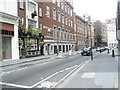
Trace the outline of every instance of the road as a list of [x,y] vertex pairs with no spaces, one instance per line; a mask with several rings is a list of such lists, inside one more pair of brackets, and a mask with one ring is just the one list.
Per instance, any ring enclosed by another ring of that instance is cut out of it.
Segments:
[[[69,56],[65,58],[60,59],[53,59],[55,58],[48,60],[50,59],[38,61],[26,63],[24,64],[20,64],[8,67],[4,67],[3,70],[4,73],[1,75],[0,75],[2,78],[2,82],[0,82],[0,83],[2,86],[2,88],[40,88],[45,87],[49,88],[53,87],[58,84],[72,73],[79,67],[82,67],[80,66],[85,65],[86,62],[90,60],[90,56],[82,56],[79,54],[77,54],[73,56]],[[101,56],[99,54],[99,53],[96,53],[94,58]]]

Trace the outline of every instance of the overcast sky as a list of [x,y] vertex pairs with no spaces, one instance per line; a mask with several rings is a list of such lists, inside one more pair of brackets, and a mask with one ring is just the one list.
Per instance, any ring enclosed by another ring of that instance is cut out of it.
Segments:
[[117,5],[116,7],[117,3],[116,4],[117,0],[73,0],[73,4],[75,9],[73,10],[75,11],[77,15],[82,16],[84,14],[88,14],[89,15],[95,20],[105,21],[107,19],[111,18],[115,18],[116,16],[116,9]]

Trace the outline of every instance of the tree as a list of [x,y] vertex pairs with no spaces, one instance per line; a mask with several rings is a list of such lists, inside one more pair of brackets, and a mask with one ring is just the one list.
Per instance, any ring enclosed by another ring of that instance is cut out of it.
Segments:
[[103,38],[101,34],[97,34],[96,37],[97,43],[97,47],[101,47],[102,42],[102,38]]

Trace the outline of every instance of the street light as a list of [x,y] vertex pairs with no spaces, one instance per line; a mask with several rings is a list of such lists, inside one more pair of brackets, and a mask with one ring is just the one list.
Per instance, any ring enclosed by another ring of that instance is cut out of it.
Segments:
[[92,47],[92,37],[91,39],[91,60],[93,60],[93,56]]

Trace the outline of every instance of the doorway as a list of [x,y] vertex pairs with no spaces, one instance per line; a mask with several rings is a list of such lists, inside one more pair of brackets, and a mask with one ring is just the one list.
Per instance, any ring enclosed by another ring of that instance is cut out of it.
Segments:
[[11,37],[3,37],[2,40],[2,51],[3,59],[12,59],[12,57],[11,52],[12,54],[11,49]]

